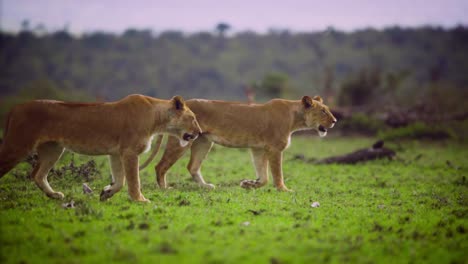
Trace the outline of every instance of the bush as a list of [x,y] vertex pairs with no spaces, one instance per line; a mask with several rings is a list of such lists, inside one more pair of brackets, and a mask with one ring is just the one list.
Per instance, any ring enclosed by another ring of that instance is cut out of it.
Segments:
[[338,123],[338,127],[345,133],[358,133],[368,135],[375,135],[378,131],[383,130],[386,126],[384,122],[363,113],[357,113],[348,118],[345,118]]
[[47,99],[71,101],[92,101],[90,96],[87,95],[82,92],[64,87],[60,87],[54,82],[50,80],[46,79],[37,79],[39,80],[32,81],[17,91],[16,93],[0,98],[0,127],[4,127],[7,114],[14,106],[25,102],[30,100],[41,99]]
[[380,73],[377,69],[372,70],[368,70],[364,69],[358,75],[351,78],[343,82],[342,86],[338,95],[338,102],[340,105],[353,106],[363,106],[371,102],[374,97],[374,94],[380,86]]
[[280,98],[284,97],[289,89],[288,84],[288,77],[286,74],[275,72],[269,73],[264,76],[263,79],[259,85],[254,85],[254,89],[257,91],[255,92],[261,96],[259,97],[274,98]]
[[424,124],[426,123],[417,122],[407,126],[379,132],[378,137],[384,140],[414,139],[431,139],[435,140],[452,138],[453,139],[458,138],[454,132],[451,128],[439,126]]

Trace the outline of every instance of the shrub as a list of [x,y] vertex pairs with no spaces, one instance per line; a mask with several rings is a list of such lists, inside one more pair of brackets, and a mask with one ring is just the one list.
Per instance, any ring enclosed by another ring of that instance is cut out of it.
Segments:
[[340,105],[355,106],[363,106],[371,102],[374,97],[374,94],[380,86],[380,73],[377,69],[369,70],[363,69],[359,74],[343,82],[342,86],[338,95],[338,102]]
[[354,113],[351,117],[340,120],[338,127],[345,133],[359,133],[367,135],[375,135],[378,131],[383,130],[386,126],[384,122],[363,113]]
[[378,137],[384,140],[412,139],[438,139],[457,138],[453,130],[447,127],[438,126],[434,125],[429,125],[421,122],[417,122],[407,126],[383,131],[379,132]]

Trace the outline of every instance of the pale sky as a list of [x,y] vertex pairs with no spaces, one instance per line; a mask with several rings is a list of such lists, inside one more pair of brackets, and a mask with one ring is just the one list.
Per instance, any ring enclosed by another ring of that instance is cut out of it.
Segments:
[[270,29],[287,29],[293,31],[319,31],[331,26],[339,30],[350,31],[370,27],[379,29],[390,26],[413,27],[428,25],[446,27],[453,27],[460,24],[468,26],[468,0],[386,0],[284,0],[280,1],[270,0],[240,0],[234,1],[224,0],[200,0],[196,1],[170,0],[41,0],[0,0],[0,25],[2,30],[11,31],[19,31],[22,20],[29,19],[32,28],[41,22],[50,31],[61,29],[67,24],[69,31],[79,34],[84,32],[103,31],[119,33],[129,28],[148,29],[157,32],[168,30],[180,30],[186,32],[212,31],[217,23],[222,22],[228,23],[235,32],[247,30],[266,32]]

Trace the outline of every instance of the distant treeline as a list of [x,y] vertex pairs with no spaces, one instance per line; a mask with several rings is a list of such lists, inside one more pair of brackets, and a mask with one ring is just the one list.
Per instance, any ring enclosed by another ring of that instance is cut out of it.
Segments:
[[[43,34],[28,30],[16,34],[0,33],[0,97],[32,92],[37,86],[52,86],[56,90],[87,96],[92,100],[113,100],[131,93],[139,93],[164,98],[179,94],[187,98],[196,97],[245,100],[245,88],[250,88],[257,92],[257,98],[263,99],[276,96],[296,98],[304,94],[324,94],[337,97],[342,103],[358,104],[362,94],[368,94],[369,89],[392,95],[395,99],[414,98],[431,92],[435,84],[454,93],[463,92],[468,88],[468,28],[460,27],[449,29],[426,27],[409,29],[396,27],[380,31],[367,29],[346,33],[331,29],[313,33],[291,33],[287,31],[279,31],[262,34],[243,32],[228,36],[204,32],[189,34],[173,31],[154,34],[150,31],[130,29],[120,35],[98,32],[76,37],[65,31]],[[265,87],[271,80],[280,82],[278,89]],[[344,90],[357,90],[358,96],[340,94]],[[362,82],[369,87],[362,89]]]

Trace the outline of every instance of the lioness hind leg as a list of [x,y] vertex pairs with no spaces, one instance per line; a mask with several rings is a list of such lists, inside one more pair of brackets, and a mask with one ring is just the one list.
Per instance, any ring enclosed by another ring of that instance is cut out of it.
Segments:
[[191,156],[190,161],[187,167],[194,181],[198,183],[200,186],[212,189],[216,187],[212,184],[206,183],[201,173],[201,165],[203,161],[207,156],[213,144],[213,143],[203,136],[202,135],[192,143],[191,152]]
[[[12,169],[18,164],[18,161],[14,160],[15,161],[6,160],[0,160],[0,178],[2,177]],[[0,159],[2,159],[2,157],[0,157]]]
[[1,178],[11,170],[21,161],[26,157],[26,155],[19,157],[15,155],[13,156],[6,153],[0,153],[0,178]]
[[165,151],[160,161],[155,167],[157,178],[157,182],[160,188],[165,189],[167,188],[166,181],[166,173],[179,158],[186,152],[189,147],[181,147],[178,139],[174,137],[170,136],[168,138]]
[[109,158],[112,174],[113,179],[112,180],[112,184],[105,186],[100,195],[100,201],[104,201],[108,199],[114,195],[116,193],[121,190],[125,182],[125,174],[123,166],[120,157],[120,155],[111,155]]
[[250,180],[246,179],[241,181],[240,186],[245,189],[256,188],[262,187],[268,183],[268,161],[265,150],[261,149],[251,149],[252,159],[253,163],[255,167],[257,179],[255,180]]
[[121,157],[121,161],[124,169],[125,175],[126,180],[128,184],[128,191],[130,196],[134,201],[149,202],[149,200],[145,198],[141,192],[140,180],[139,175],[139,164],[138,166],[139,159],[137,154],[131,153],[124,153]]
[[32,173],[32,177],[37,185],[48,197],[58,199],[63,199],[64,197],[63,193],[59,192],[55,192],[51,187],[48,182],[47,177],[50,170],[61,156],[64,150],[64,148],[57,143],[52,142],[48,142],[41,145],[37,148],[38,162]]
[[20,162],[23,161],[31,150],[28,147],[19,145],[12,146],[11,142],[5,139],[0,145],[0,178],[1,178],[12,169]]

